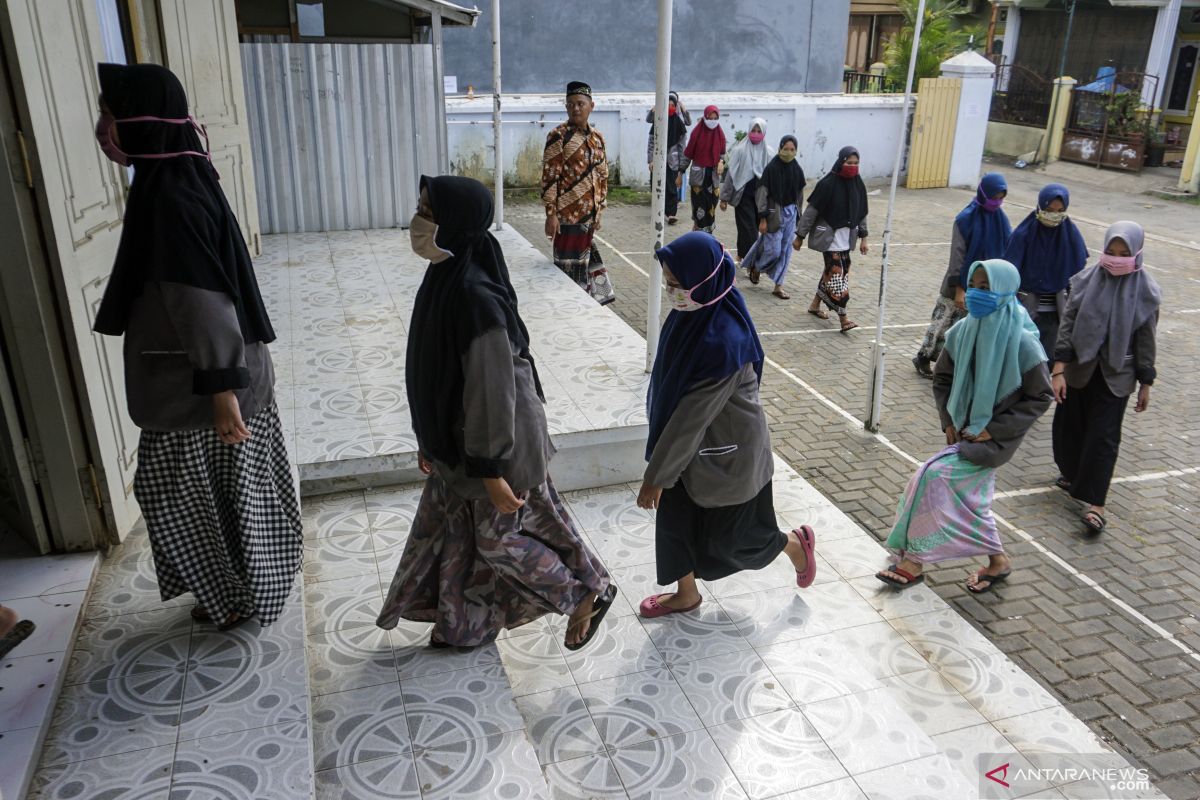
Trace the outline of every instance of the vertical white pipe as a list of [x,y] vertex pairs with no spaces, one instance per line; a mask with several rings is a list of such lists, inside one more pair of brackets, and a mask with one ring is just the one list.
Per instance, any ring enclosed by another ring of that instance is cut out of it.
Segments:
[[920,0],[914,30],[911,56],[907,75],[901,122],[891,180],[888,207],[883,235],[882,254],[875,338],[873,349],[873,368],[865,428],[871,431],[878,431],[881,419],[884,372],[884,360],[886,349],[883,339],[883,332],[889,261],[889,252],[899,175],[905,150],[913,84],[926,3]]
[[[674,186],[666,187],[666,173],[668,101],[670,78],[673,0],[658,0],[658,18],[655,123],[654,167],[652,171],[652,201],[656,251],[665,244],[665,192],[676,190]],[[646,373],[652,371],[659,339],[662,284],[659,272],[655,268],[648,278],[646,338],[647,345],[646,360]]]
[[504,222],[504,166],[501,101],[501,45],[500,22],[500,0],[492,0],[491,6],[492,18],[493,76],[493,98],[494,161],[495,229],[502,230]]

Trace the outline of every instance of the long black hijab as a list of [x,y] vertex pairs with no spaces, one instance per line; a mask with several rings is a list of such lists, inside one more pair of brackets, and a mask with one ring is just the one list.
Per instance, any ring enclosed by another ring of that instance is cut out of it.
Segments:
[[849,178],[843,177],[839,173],[849,157],[860,155],[855,147],[842,147],[832,168],[817,184],[808,202],[817,208],[821,218],[835,229],[846,228],[856,229],[868,213],[868,200],[864,183],[858,175]]
[[454,468],[462,460],[454,430],[463,407],[464,374],[461,362],[474,339],[502,327],[515,348],[532,364],[528,332],[518,313],[518,301],[499,242],[489,231],[494,207],[492,195],[482,183],[470,178],[445,176],[420,179],[437,227],[436,245],[454,255],[444,261],[429,265],[415,300],[407,347],[406,382],[413,425],[422,453]]
[[[804,173],[797,159],[786,163],[777,153],[764,169],[760,180],[766,186],[769,197],[781,206],[796,204],[806,184]],[[780,149],[787,143],[798,145],[795,136],[787,135],[781,139]]]
[[149,116],[176,120],[188,117],[187,97],[177,77],[166,68],[151,64],[132,65],[100,64],[98,68],[102,97],[116,120],[121,149],[130,155],[134,173],[114,266],[93,329],[101,334],[120,335],[125,332],[131,307],[149,281],[171,282],[224,293],[233,299],[243,337],[246,343],[274,341],[275,335],[263,303],[250,257],[236,219],[222,191],[216,171],[206,158],[190,155],[159,159],[137,158],[143,155],[205,150],[193,126],[152,121],[120,122],[123,118]]

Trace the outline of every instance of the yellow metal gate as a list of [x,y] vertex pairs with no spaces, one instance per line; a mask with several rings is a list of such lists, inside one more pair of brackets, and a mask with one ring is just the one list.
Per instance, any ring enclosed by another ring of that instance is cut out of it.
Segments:
[[918,100],[913,121],[910,157],[906,184],[908,188],[938,188],[948,186],[962,80],[955,78],[924,78],[919,81]]

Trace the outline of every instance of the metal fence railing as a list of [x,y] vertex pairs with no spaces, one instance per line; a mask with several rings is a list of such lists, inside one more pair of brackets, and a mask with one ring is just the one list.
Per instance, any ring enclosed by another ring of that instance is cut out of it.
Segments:
[[843,91],[848,94],[866,94],[893,93],[898,91],[891,83],[884,74],[868,73],[846,70],[843,74]]
[[1053,90],[1053,83],[1044,77],[1026,68],[1010,64],[1001,64],[996,71],[990,117],[992,121],[1043,128],[1047,125]]

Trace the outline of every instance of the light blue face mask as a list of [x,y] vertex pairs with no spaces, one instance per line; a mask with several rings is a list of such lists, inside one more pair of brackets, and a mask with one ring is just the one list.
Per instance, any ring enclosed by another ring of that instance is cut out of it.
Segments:
[[981,318],[985,317],[996,311],[1003,302],[1015,293],[999,293],[988,290],[975,288],[970,288],[966,291],[965,302],[968,312],[972,317]]

